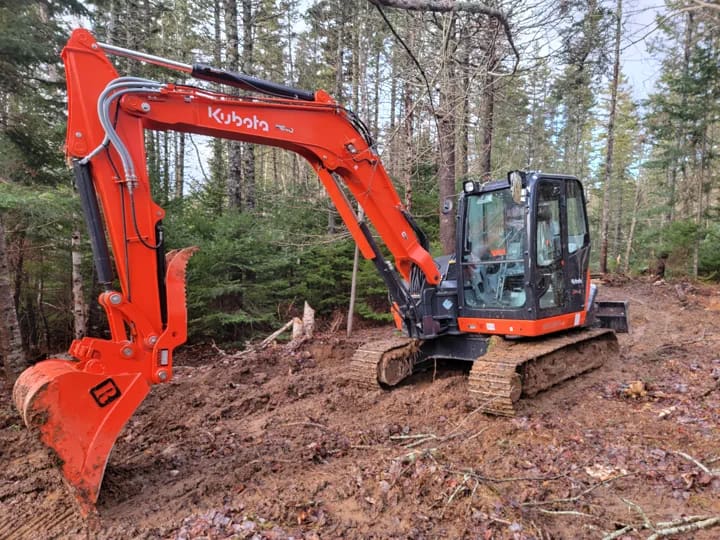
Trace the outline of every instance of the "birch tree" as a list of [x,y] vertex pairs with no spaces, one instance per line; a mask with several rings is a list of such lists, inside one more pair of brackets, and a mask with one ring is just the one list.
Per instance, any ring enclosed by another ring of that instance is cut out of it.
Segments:
[[613,160],[614,138],[614,130],[616,115],[617,94],[620,69],[620,45],[622,34],[622,0],[617,0],[615,17],[616,21],[613,72],[611,87],[610,108],[607,127],[607,144],[605,160],[601,230],[600,255],[600,273],[607,273],[608,243],[608,238],[610,215],[610,194]]
[[26,362],[22,344],[22,338],[16,310],[13,289],[13,282],[8,261],[7,244],[5,227],[2,219],[0,219],[0,355],[2,355],[5,374],[7,380],[11,385],[26,366]]

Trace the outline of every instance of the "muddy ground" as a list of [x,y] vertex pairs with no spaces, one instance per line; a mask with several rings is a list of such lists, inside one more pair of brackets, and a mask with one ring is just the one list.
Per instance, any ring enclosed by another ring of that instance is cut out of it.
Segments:
[[[391,391],[362,391],[347,382],[346,366],[357,344],[388,329],[366,329],[346,340],[343,334],[324,334],[293,352],[281,346],[250,356],[229,359],[211,348],[186,348],[178,355],[176,376],[170,384],[156,387],[122,432],[111,454],[95,518],[83,520],[43,447],[24,429],[6,394],[0,400],[0,538],[414,538],[601,538],[617,530],[617,538],[645,538],[683,517],[720,517],[720,288],[703,284],[633,282],[604,285],[600,298],[630,300],[632,334],[620,337],[622,354],[607,358],[603,367],[519,403],[517,418],[486,417],[466,406],[466,374],[460,366],[439,367],[413,376],[405,385]],[[676,533],[669,538],[720,539],[720,525],[695,532]]]

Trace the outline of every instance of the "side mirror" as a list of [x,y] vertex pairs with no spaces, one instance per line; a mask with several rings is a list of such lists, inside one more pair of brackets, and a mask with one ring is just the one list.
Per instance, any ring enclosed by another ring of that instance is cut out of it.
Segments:
[[453,202],[451,198],[448,198],[443,201],[442,210],[441,210],[444,215],[446,215],[452,211],[453,207]]

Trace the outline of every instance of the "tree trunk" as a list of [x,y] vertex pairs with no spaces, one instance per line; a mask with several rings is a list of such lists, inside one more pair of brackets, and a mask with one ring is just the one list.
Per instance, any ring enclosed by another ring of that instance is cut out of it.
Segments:
[[630,226],[626,241],[625,258],[623,264],[623,273],[626,274],[629,272],[629,263],[632,251],[632,247],[637,220],[637,215],[640,207],[641,197],[641,184],[639,179],[636,181],[636,185],[633,208]]
[[[256,159],[254,144],[244,143],[242,153],[242,176],[244,205],[247,210],[253,210],[256,205]],[[254,57],[253,36],[254,24],[251,0],[243,0],[242,4],[243,12],[243,33],[242,56],[242,71],[246,74],[253,75],[254,71]]]
[[9,270],[5,229],[2,220],[0,220],[0,354],[3,360],[5,375],[10,387],[26,366],[26,361],[22,343],[22,339],[13,297],[12,281]]
[[161,132],[151,132],[147,134],[146,141],[146,160],[151,192],[155,194],[159,193],[161,188],[160,184],[159,163],[158,153],[159,149],[158,138]]
[[376,53],[374,60],[375,63],[374,68],[374,77],[373,100],[373,117],[372,128],[373,138],[377,141],[379,134],[379,118],[380,96],[380,67],[381,57],[379,49]]
[[704,194],[705,167],[707,148],[707,120],[703,119],[704,128],[701,139],[701,145],[699,159],[699,170],[697,174],[696,199],[696,213],[695,218],[697,230],[693,244],[693,260],[692,275],[694,279],[698,279],[699,263],[699,254],[702,235],[704,207],[703,201]]
[[677,178],[677,166],[675,162],[676,158],[673,157],[669,173],[668,184],[668,198],[667,205],[668,209],[665,218],[667,223],[672,223],[675,218],[676,192]]
[[389,151],[385,161],[388,172],[392,178],[399,178],[398,163],[397,155],[399,147],[398,142],[399,138],[395,132],[396,128],[396,121],[397,109],[396,104],[398,91],[397,70],[397,64],[395,60],[395,48],[394,48],[390,59],[391,61],[390,99],[389,106],[389,124],[388,128],[389,140],[387,141],[389,145]]
[[482,118],[482,144],[480,161],[481,169],[481,173],[484,180],[490,180],[492,172],[492,145],[493,139],[495,84],[495,78],[492,74],[488,73],[485,81],[485,85],[483,95]]
[[[412,205],[412,195],[413,191],[412,180],[412,168],[415,161],[414,150],[414,105],[413,82],[407,74],[403,79],[402,94],[403,98],[402,143],[402,155],[404,156],[400,164],[401,172],[401,181],[405,189],[405,205],[408,211],[411,211]],[[411,30],[408,39],[408,46],[412,49],[415,44],[415,32]],[[406,73],[410,70],[410,62],[407,60]]]
[[609,225],[610,215],[610,192],[614,142],[614,128],[616,113],[617,97],[617,93],[619,78],[620,56],[621,27],[622,17],[622,0],[617,0],[616,15],[616,27],[613,76],[611,87],[611,94],[610,109],[607,132],[607,147],[605,163],[605,168],[601,225],[600,266],[600,272],[604,274],[607,270]]
[[[212,184],[215,195],[212,200],[215,212],[221,213],[225,204],[225,198],[229,192],[229,188],[227,182],[227,162],[225,158],[225,149],[227,145],[226,141],[220,138],[214,138],[211,143],[212,152],[210,174]],[[220,0],[213,0],[213,29],[214,33],[213,54],[214,63],[218,66],[222,66],[222,26],[221,22],[222,8]]]
[[170,132],[163,132],[162,136],[163,140],[163,162],[162,185],[161,203],[164,203],[170,199],[170,147],[169,142]]
[[459,63],[462,70],[462,84],[461,88],[462,94],[462,101],[460,117],[460,125],[458,126],[457,157],[457,176],[461,178],[467,177],[469,170],[468,154],[469,142],[469,119],[470,113],[469,109],[470,103],[469,97],[470,91],[470,76],[469,53],[467,44],[462,44],[462,55]]
[[[617,179],[620,183],[616,187],[616,198],[613,210],[614,221],[613,228],[613,244],[608,246],[608,256],[618,259],[621,255],[621,247],[624,230],[624,207],[625,203],[624,198],[624,184],[625,180],[624,175],[620,174]],[[615,266],[615,271],[620,271],[620,264]]]
[[[354,252],[352,276],[351,279],[351,287],[348,311],[346,331],[347,337],[351,336],[353,325],[354,313],[356,297],[357,277],[359,266],[359,257],[360,255],[358,246],[356,243]],[[364,212],[361,206],[358,203],[358,210],[357,215],[358,221],[362,221],[364,217]]]
[[484,180],[490,180],[492,176],[492,152],[494,129],[495,103],[497,80],[494,72],[499,63],[497,44],[500,23],[496,20],[488,20],[486,43],[487,50],[486,55],[486,71],[484,79],[481,114],[482,130],[482,143],[480,159],[481,174]]
[[48,319],[45,312],[44,305],[44,281],[42,273],[38,278],[36,286],[36,295],[35,308],[37,312],[37,316],[39,323],[35,332],[36,337],[33,352],[33,358],[45,358],[49,349],[50,335],[50,331]]
[[14,268],[10,268],[9,271],[14,273],[14,278],[13,299],[16,312],[19,310],[25,270],[25,259],[26,233],[24,229],[17,232],[17,255]]
[[[456,104],[457,92],[455,82],[455,64],[452,58],[455,46],[454,39],[450,38],[444,51],[444,71],[441,79],[440,100],[437,113],[438,121],[439,168],[438,166],[440,204],[442,209],[448,199],[454,203],[456,192]],[[440,233],[440,241],[444,255],[455,252],[455,238],[456,226],[455,213],[441,211],[439,223]],[[451,20],[451,28],[447,31],[454,34],[454,25]]]
[[71,244],[72,276],[73,309],[74,319],[74,335],[75,339],[80,339],[86,335],[87,331],[87,326],[88,306],[85,300],[82,271],[82,256],[80,248],[81,240],[80,230],[75,230],[72,235]]
[[[228,176],[227,180],[228,202],[230,208],[237,210],[242,209],[242,177],[243,173],[242,150],[242,144],[236,141],[228,141]],[[237,0],[224,0],[226,45],[226,68],[235,71],[240,71],[239,60],[239,43],[237,17]],[[234,95],[239,95],[238,90],[234,88],[229,92]]]
[[[444,201],[449,200],[454,201],[456,191],[455,184],[456,175],[455,166],[455,130],[456,126],[454,106],[454,96],[451,72],[444,82],[444,87],[441,93],[441,104],[438,111],[439,121],[439,137],[438,143],[440,148],[439,183],[440,204],[444,206]],[[455,252],[455,221],[454,212],[440,212],[440,241],[444,255]]]
[[[343,89],[344,69],[345,19],[341,16],[340,24],[338,24],[336,31],[336,40],[335,87],[334,92],[337,103],[344,106],[345,102]],[[328,196],[327,201],[327,230],[328,234],[334,234],[336,231],[336,210],[332,201]]]
[[184,174],[185,170],[184,167],[185,147],[186,143],[185,138],[185,133],[179,132],[175,134],[176,140],[175,171],[174,198],[179,199],[183,198],[184,184]]
[[119,44],[123,42],[121,35],[121,31],[122,25],[118,22],[122,18],[121,11],[121,0],[111,0],[109,10],[109,19],[107,27],[107,39],[109,43],[115,44]]

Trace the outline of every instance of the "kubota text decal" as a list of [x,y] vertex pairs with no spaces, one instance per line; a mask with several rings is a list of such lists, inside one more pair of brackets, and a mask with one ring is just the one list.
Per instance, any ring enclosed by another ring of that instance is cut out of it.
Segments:
[[252,117],[244,117],[238,114],[234,111],[228,113],[217,107],[208,106],[208,116],[219,124],[224,125],[228,125],[232,124],[238,127],[243,127],[254,130],[260,131],[269,132],[269,123],[258,118],[254,113]]

